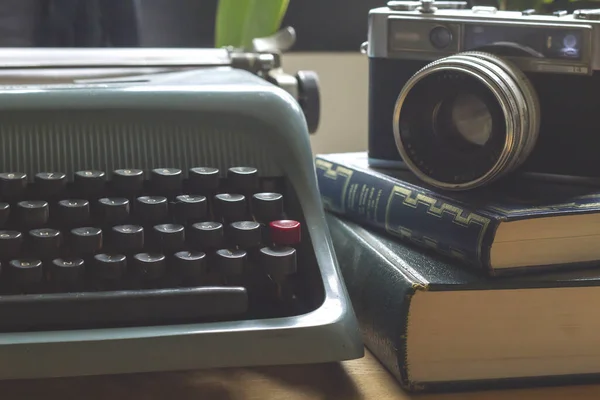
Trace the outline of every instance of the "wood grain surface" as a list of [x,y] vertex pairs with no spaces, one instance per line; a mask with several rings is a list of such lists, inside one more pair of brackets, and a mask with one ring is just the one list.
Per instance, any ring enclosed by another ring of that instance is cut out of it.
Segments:
[[552,387],[528,389],[440,394],[409,394],[402,391],[395,381],[368,351],[363,359],[339,363],[296,366],[227,369],[177,372],[133,374],[116,376],[100,376],[52,379],[0,381],[0,400],[26,399],[63,400],[129,399],[210,400],[360,400],[364,399],[385,400],[391,399],[406,400],[414,399],[427,400],[473,400],[477,399],[494,400],[522,399],[529,400],[563,400],[600,399],[600,385]]

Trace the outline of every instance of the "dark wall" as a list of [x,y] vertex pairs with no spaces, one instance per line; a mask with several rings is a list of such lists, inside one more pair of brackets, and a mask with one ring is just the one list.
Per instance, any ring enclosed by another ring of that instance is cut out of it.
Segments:
[[[298,39],[294,51],[358,51],[360,44],[367,39],[367,18],[369,9],[386,4],[381,0],[290,0],[289,7],[283,22],[283,26],[293,26],[297,33]],[[208,47],[214,44],[214,22],[218,0],[139,0],[142,30],[142,46],[195,47]]]

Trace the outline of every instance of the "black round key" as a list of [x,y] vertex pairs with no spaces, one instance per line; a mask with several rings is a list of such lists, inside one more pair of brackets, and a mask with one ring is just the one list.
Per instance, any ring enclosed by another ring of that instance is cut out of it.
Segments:
[[110,254],[103,253],[94,255],[94,264],[92,268],[92,276],[97,279],[117,280],[125,275],[127,268],[127,260],[125,255],[119,254]]
[[38,259],[16,259],[10,261],[8,264],[7,272],[10,277],[11,283],[20,287],[26,286],[35,285],[41,282],[43,278],[43,274],[42,261]]
[[49,271],[48,276],[49,281],[55,286],[66,288],[72,288],[82,283],[85,275],[85,263],[83,259],[75,258],[57,258],[52,261]]
[[195,167],[188,170],[189,188],[190,192],[196,194],[209,194],[214,193],[218,189],[220,182],[220,174],[219,169],[208,167]]
[[227,175],[228,184],[233,191],[243,193],[250,193],[258,190],[259,184],[258,170],[253,167],[241,166],[237,167],[228,168]]
[[173,264],[176,271],[180,275],[184,282],[188,282],[192,283],[201,281],[203,277],[206,277],[208,266],[206,253],[199,251],[181,251],[174,254]]
[[227,277],[230,277],[242,275],[244,272],[247,255],[246,250],[236,249],[218,249],[215,254],[215,266],[218,273]]
[[83,170],[75,172],[74,176],[74,180],[75,188],[79,193],[89,196],[98,194],[103,193],[105,189],[106,179],[106,175],[104,171],[92,170]]
[[216,218],[228,221],[233,221],[245,219],[246,213],[246,199],[244,195],[238,194],[218,194],[214,196],[214,213]]
[[121,252],[128,253],[135,252],[144,248],[144,230],[142,226],[136,225],[120,225],[112,227],[112,246]]
[[25,228],[39,227],[43,226],[47,223],[49,216],[49,207],[47,201],[37,200],[30,200],[17,203],[17,224]]
[[53,258],[58,256],[60,252],[60,248],[62,244],[62,237],[61,232],[55,229],[47,228],[42,228],[40,229],[34,229],[29,231],[29,245],[31,252],[35,254],[42,259],[47,258]]
[[257,193],[252,196],[251,205],[252,213],[256,219],[264,222],[268,222],[282,219],[284,211],[283,197],[280,193],[268,192],[264,192],[262,193]]
[[166,268],[166,260],[164,254],[152,253],[140,253],[133,256],[132,271],[135,277],[145,280],[155,280],[160,278],[164,275]]
[[34,179],[35,183],[35,187],[37,194],[43,198],[53,197],[61,193],[65,189],[67,182],[67,177],[65,173],[59,172],[40,172],[35,175]]
[[185,231],[183,226],[178,224],[161,224],[153,227],[154,244],[162,251],[171,253],[182,249],[185,243]]
[[73,227],[82,226],[88,223],[90,215],[90,208],[88,200],[82,199],[67,199],[58,201],[57,214],[57,222],[62,225]]
[[136,218],[142,223],[150,223],[161,222],[168,218],[168,205],[167,198],[162,196],[141,196],[136,199],[134,211]]
[[0,226],[3,226],[6,222],[7,221],[10,214],[10,206],[8,203],[0,202]]
[[195,221],[203,219],[207,216],[208,206],[208,202],[206,197],[201,195],[180,195],[176,197],[174,204],[175,214],[179,222]]
[[107,198],[100,198],[97,204],[98,220],[101,224],[110,226],[111,225],[122,224],[129,218],[130,206],[129,200],[125,198],[113,197]]
[[0,259],[9,259],[16,258],[19,256],[22,246],[24,238],[21,232],[9,230],[2,230],[0,233]]
[[73,254],[84,256],[93,254],[99,251],[103,245],[103,233],[100,228],[92,227],[80,227],[71,230],[69,240]]
[[263,247],[260,251],[260,257],[261,263],[266,273],[270,275],[276,281],[282,280],[286,275],[294,274],[297,270],[297,257],[295,248],[286,246],[282,246],[280,247]]
[[176,168],[157,168],[152,170],[151,177],[151,183],[155,193],[162,194],[162,193],[171,194],[181,192],[181,187],[183,175],[181,170]]
[[224,240],[224,232],[223,225],[218,222],[209,221],[207,222],[201,222],[193,224],[191,228],[188,229],[187,234],[187,240],[191,247],[195,249],[212,249],[220,247]]
[[20,172],[7,172],[5,173],[0,173],[0,194],[3,199],[11,200],[18,197],[22,195],[25,190],[27,186],[27,174]]
[[116,193],[123,196],[133,196],[139,193],[143,190],[144,180],[144,174],[142,170],[138,169],[118,169],[112,172],[112,186]]
[[249,249],[260,246],[262,241],[262,227],[258,222],[252,221],[237,221],[229,224],[227,234],[228,238],[228,242],[243,249]]

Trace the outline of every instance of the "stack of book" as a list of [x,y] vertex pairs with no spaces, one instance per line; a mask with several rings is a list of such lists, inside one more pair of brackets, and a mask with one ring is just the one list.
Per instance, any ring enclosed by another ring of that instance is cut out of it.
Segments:
[[481,388],[580,382],[600,378],[600,312],[600,255],[600,188],[509,177],[487,187],[467,192],[444,192],[428,187],[407,171],[378,169],[369,167],[367,153],[317,155],[316,161],[317,177],[337,257],[362,330],[365,345],[409,391]]

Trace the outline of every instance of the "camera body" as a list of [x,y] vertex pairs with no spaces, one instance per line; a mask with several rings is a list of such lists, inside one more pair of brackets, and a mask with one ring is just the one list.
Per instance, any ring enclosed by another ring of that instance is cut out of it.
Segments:
[[492,183],[501,176],[515,172],[557,177],[600,178],[600,130],[595,119],[600,113],[600,10],[579,10],[573,13],[557,12],[552,15],[537,15],[532,11],[499,11],[491,7],[468,7],[465,1],[390,1],[387,6],[370,10],[368,40],[362,47],[369,57],[369,162],[374,167],[407,168],[431,185],[450,190],[466,190]]

